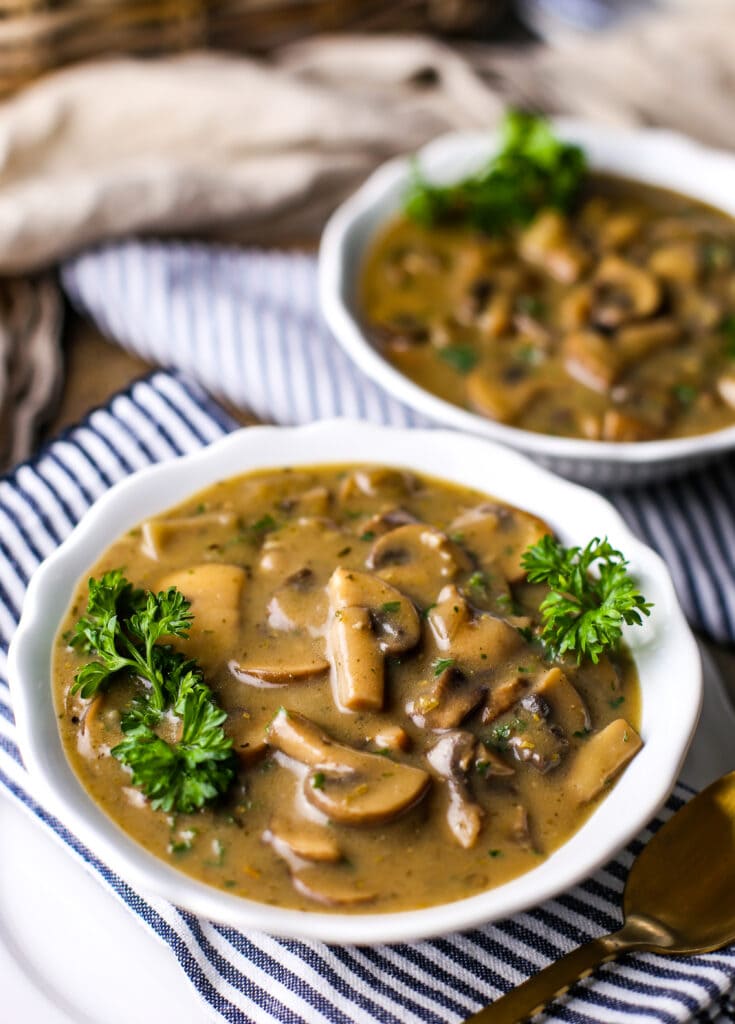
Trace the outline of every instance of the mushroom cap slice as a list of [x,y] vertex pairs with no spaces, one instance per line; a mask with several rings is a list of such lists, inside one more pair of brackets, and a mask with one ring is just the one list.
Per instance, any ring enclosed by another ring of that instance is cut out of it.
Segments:
[[302,565],[302,568],[289,576],[273,594],[268,603],[268,624],[273,629],[287,631],[305,629],[313,636],[323,635],[328,615],[328,597],[324,586],[312,569]]
[[418,522],[417,516],[400,506],[388,506],[365,521],[364,526],[365,532],[379,536],[405,525]]
[[490,369],[481,364],[466,376],[465,380],[467,396],[471,406],[485,416],[503,423],[513,423],[546,387],[541,376],[527,368],[516,365]]
[[453,730],[444,734],[440,738],[427,752],[427,760],[436,774],[446,782],[449,801],[447,812],[447,825],[460,846],[467,849],[475,845],[481,829],[484,817],[484,811],[472,798],[468,786],[467,773],[474,763],[476,755],[476,740],[473,734],[459,730]]
[[343,875],[337,874],[337,868],[324,866],[315,866],[292,873],[292,883],[297,892],[314,901],[330,907],[352,907],[375,901],[377,892],[357,888],[353,872],[349,871]]
[[295,859],[321,863],[336,863],[342,859],[342,853],[334,836],[328,828],[301,819],[297,821],[277,818],[272,820],[262,836],[263,841],[271,845],[275,852],[291,865]]
[[471,618],[471,612],[467,602],[455,585],[448,585],[439,593],[436,604],[428,611],[427,620],[437,646],[442,651],[449,650],[458,633],[468,624]]
[[572,798],[580,804],[589,802],[597,797],[607,785],[638,752],[643,744],[637,732],[623,719],[616,719],[599,732],[592,734],[577,750],[571,762],[567,776],[567,788]]
[[265,736],[265,727],[268,720],[262,712],[251,712],[241,706],[229,710],[224,726],[225,732],[233,741],[233,751],[244,765],[249,766],[261,759],[269,751]]
[[420,638],[420,622],[414,605],[405,595],[378,576],[354,570],[338,567],[331,576],[327,587],[333,611],[341,611],[351,607],[367,609],[370,614],[379,649],[386,655],[397,655],[415,646]]
[[305,517],[292,522],[286,523],[277,530],[267,534],[263,542],[259,563],[260,570],[283,580],[305,568],[304,551],[317,551],[327,559],[337,562],[348,535],[340,531],[330,519],[317,517]]
[[238,637],[241,620],[241,601],[247,575],[241,566],[212,562],[198,565],[168,574],[159,581],[158,586],[163,590],[175,587],[191,602],[190,610],[194,617],[190,627],[188,640],[179,642],[188,655],[197,658],[205,668],[212,668],[224,661]]
[[268,726],[267,737],[269,745],[311,768],[304,781],[304,793],[308,801],[333,821],[354,826],[371,825],[391,820],[414,806],[426,793],[430,781],[428,773],[419,768],[388,760],[383,756],[365,752],[337,743],[303,716],[281,709]]
[[256,686],[284,686],[289,684],[302,682],[321,675],[329,670],[329,663],[319,651],[304,645],[303,638],[299,638],[302,642],[297,645],[290,644],[281,646],[270,644],[267,651],[257,658],[247,659],[231,659],[228,664],[231,674],[241,682]]
[[501,618],[486,612],[472,615],[466,601],[452,585],[440,592],[438,604],[428,612],[427,620],[439,650],[450,653],[456,667],[467,672],[486,671],[494,669],[522,646],[523,641],[517,628]]
[[620,352],[614,341],[598,331],[589,328],[571,331],[564,339],[561,347],[566,373],[579,383],[592,390],[602,393],[609,392],[618,379],[624,367]]
[[483,710],[482,719],[483,724],[489,724],[516,704],[528,689],[531,681],[526,676],[512,672],[511,674],[494,681],[490,688],[486,705]]
[[557,666],[547,672],[534,688],[534,692],[544,698],[550,705],[554,719],[559,723],[568,735],[589,730],[591,723],[589,712],[580,694],[567,677]]
[[280,507],[284,512],[301,517],[323,517],[329,514],[333,498],[331,491],[323,486],[317,486],[297,494],[291,495],[280,502]]
[[497,503],[487,502],[463,513],[453,521],[449,529],[452,535],[461,534],[463,544],[476,558],[482,567],[491,571],[497,568],[511,584],[525,579],[526,573],[521,564],[521,558],[527,548],[553,532],[546,522],[533,514]]
[[515,774],[515,769],[506,761],[492,747],[482,743],[478,743],[476,754],[476,765],[479,771],[482,766],[481,774],[486,778],[511,776]]
[[520,236],[519,247],[522,258],[530,263],[539,266],[554,279],[566,284],[574,283],[581,275],[589,261],[587,253],[571,234],[567,218],[558,210],[547,208],[541,210],[524,230]]
[[410,473],[404,470],[380,466],[368,466],[354,470],[345,477],[340,486],[339,497],[341,502],[356,497],[378,497],[382,496],[393,499],[403,497],[415,490],[417,485],[416,478]]
[[616,328],[627,322],[652,315],[661,304],[662,292],[659,282],[650,271],[614,254],[610,254],[601,261],[595,276],[595,297],[593,303],[592,318],[595,323],[605,328]]
[[165,519],[152,519],[142,523],[141,534],[141,552],[149,558],[155,561],[178,544],[189,543],[200,534],[209,533],[212,529],[221,528],[224,533],[236,528],[236,516],[231,512],[222,511]]
[[487,691],[486,687],[473,684],[462,672],[453,666],[444,670],[433,682],[432,689],[406,704],[406,712],[419,727],[435,730],[455,729],[483,700]]
[[462,571],[468,571],[472,566],[464,550],[444,533],[423,523],[403,525],[375,540],[366,562],[368,568],[377,572],[387,582],[423,605],[431,604],[444,584],[450,582]]

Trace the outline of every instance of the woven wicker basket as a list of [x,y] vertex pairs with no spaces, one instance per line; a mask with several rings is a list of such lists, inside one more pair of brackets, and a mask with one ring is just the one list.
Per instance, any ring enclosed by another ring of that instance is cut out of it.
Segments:
[[469,33],[488,29],[506,4],[500,0],[136,0],[0,0],[0,94],[7,94],[51,69],[79,60],[117,53],[156,54],[202,47],[262,52],[313,33],[334,31],[421,30]]

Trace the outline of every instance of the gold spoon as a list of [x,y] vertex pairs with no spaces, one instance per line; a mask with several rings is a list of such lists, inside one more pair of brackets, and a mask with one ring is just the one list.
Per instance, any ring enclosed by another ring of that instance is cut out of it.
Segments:
[[588,941],[469,1018],[464,1024],[518,1024],[540,1012],[550,1001],[563,994],[577,981],[590,975],[595,967],[632,950],[663,954],[695,954],[711,952],[735,941],[735,772],[729,773],[687,803],[652,837],[631,868],[623,895],[624,925],[617,932]]

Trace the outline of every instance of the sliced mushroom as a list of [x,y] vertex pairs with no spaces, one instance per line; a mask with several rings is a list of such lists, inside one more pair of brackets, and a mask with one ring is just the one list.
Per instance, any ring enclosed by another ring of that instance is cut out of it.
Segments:
[[526,574],[521,564],[522,555],[528,547],[536,543],[543,537],[553,532],[548,524],[538,517],[520,510],[493,503],[485,503],[463,513],[451,523],[449,531],[453,536],[460,535],[463,539],[462,544],[471,551],[483,569],[491,571],[497,568],[509,582],[516,583],[525,578]]
[[586,252],[570,233],[568,220],[559,211],[547,208],[539,213],[521,235],[519,243],[519,250],[523,259],[540,267],[556,280],[566,284],[574,283],[580,276],[588,264],[588,257]]
[[476,747],[475,762],[475,766],[481,776],[485,778],[498,777],[508,777],[515,774],[515,768],[501,757],[499,753],[486,744],[479,742]]
[[472,733],[454,730],[445,734],[427,751],[427,760],[436,774],[445,781],[449,797],[449,804],[447,812],[447,822],[451,832],[459,844],[466,849],[473,848],[481,830],[485,812],[472,798],[468,785],[468,773],[474,763],[476,739]]
[[595,298],[593,303],[592,318],[595,324],[607,329],[615,329],[631,321],[641,319],[655,313],[661,303],[662,293],[659,283],[650,271],[618,256],[612,254],[605,257],[599,264],[595,278]]
[[471,564],[465,552],[444,533],[423,523],[416,523],[400,527],[375,540],[366,562],[367,567],[378,572],[383,579],[424,606],[433,602],[438,592],[444,584],[454,579],[459,572],[470,570]]
[[686,285],[693,285],[700,276],[701,265],[699,247],[694,240],[680,240],[670,242],[655,249],[649,257],[649,265],[651,270],[660,277]]
[[367,737],[379,750],[384,751],[396,752],[400,751],[407,752],[411,747],[411,740],[408,734],[401,726],[395,725],[385,725],[380,727],[373,733]]
[[279,503],[280,510],[299,517],[326,517],[329,513],[332,502],[332,494],[327,487],[318,486],[298,494],[290,496]]
[[623,211],[606,216],[599,225],[598,236],[600,244],[604,249],[616,249],[631,243],[642,229],[643,220],[640,214],[634,211]]
[[545,674],[535,687],[534,692],[543,698],[550,705],[554,719],[561,725],[568,736],[577,733],[585,733],[591,726],[590,715],[585,703],[578,691],[559,667],[554,667]]
[[481,366],[469,373],[465,379],[467,399],[472,407],[492,419],[506,423],[513,423],[545,388],[542,379],[527,367],[516,364],[512,364],[497,372]]
[[593,734],[578,748],[571,763],[567,777],[567,786],[570,793],[579,803],[586,803],[596,798],[628,762],[635,756],[642,746],[642,742],[636,731],[622,718],[612,722],[601,731]]
[[560,301],[559,308],[559,323],[562,329],[572,331],[580,329],[588,324],[592,307],[593,295],[592,289],[588,283],[583,283],[567,291]]
[[373,467],[354,470],[345,477],[340,486],[339,497],[342,502],[357,497],[384,497],[392,499],[400,498],[413,492],[417,485],[416,478],[407,471],[385,467]]
[[520,804],[515,804],[512,810],[508,828],[508,838],[516,845],[520,846],[523,850],[528,851],[532,850],[536,848],[532,836],[529,816],[526,807]]
[[516,704],[529,688],[530,681],[525,674],[513,674],[492,684],[490,688],[487,700],[482,716],[483,724],[488,724],[493,722]]
[[483,700],[487,691],[487,687],[474,684],[463,672],[453,666],[444,670],[432,683],[431,689],[407,703],[406,712],[419,727],[435,730],[453,729],[460,725],[469,714],[476,709]]
[[721,399],[735,411],[735,373],[728,373],[719,377],[717,384],[717,391]]
[[292,873],[292,883],[297,892],[310,899],[329,907],[353,907],[372,902],[376,899],[378,893],[360,888],[360,881],[355,879],[354,874],[351,870],[345,868],[343,873],[336,873],[341,869],[333,867],[313,867]]
[[421,769],[385,759],[382,755],[363,752],[335,742],[304,716],[281,709],[269,725],[266,734],[269,744],[287,756],[308,766],[309,771],[304,782],[304,793],[308,801],[331,820],[353,826],[370,825],[390,820],[410,809],[425,795],[430,781],[427,773]]
[[420,625],[415,607],[403,594],[377,576],[338,567],[331,576],[327,587],[330,599],[331,619],[329,630],[329,646],[334,668],[337,701],[340,706],[349,710],[379,710],[383,705],[384,677],[384,656],[403,653],[416,645],[420,637]]
[[608,392],[617,381],[624,367],[618,351],[613,340],[597,331],[590,329],[572,331],[564,338],[561,348],[565,370],[571,377],[589,389],[603,393]]
[[287,631],[306,629],[313,637],[324,633],[328,612],[328,596],[325,588],[311,568],[305,566],[287,578],[281,586],[276,590],[268,603],[268,623],[272,629]]
[[370,517],[364,524],[364,531],[377,537],[403,526],[418,522],[417,516],[400,506],[392,506]]
[[568,742],[562,730],[558,725],[549,722],[550,708],[544,699],[537,694],[531,693],[522,698],[520,703],[513,710],[512,715],[494,725],[492,732],[492,742],[502,750],[510,750],[517,761],[528,764],[543,774],[559,766],[568,746]]
[[342,854],[336,839],[329,829],[303,819],[296,821],[277,818],[272,820],[262,836],[263,841],[271,845],[275,852],[292,865],[295,859],[321,863],[336,863],[342,859]]
[[246,660],[231,659],[228,666],[231,674],[241,682],[256,686],[285,686],[310,680],[323,674],[329,670],[329,663],[316,649],[280,650],[276,648],[270,651],[268,657],[261,660],[250,662]]
[[141,552],[150,559],[157,560],[176,543],[191,542],[197,535],[211,532],[213,528],[221,527],[223,531],[232,530],[236,527],[236,516],[229,512],[203,513],[199,515],[158,520],[154,519],[143,522],[141,530]]
[[240,566],[213,562],[198,565],[166,575],[158,582],[159,589],[164,590],[175,587],[190,601],[193,618],[189,631],[189,639],[184,642],[187,654],[199,660],[205,668],[211,668],[221,663],[237,640],[241,621],[241,600],[246,581],[246,573]]
[[317,517],[306,517],[295,521],[286,523],[277,530],[266,535],[262,545],[259,561],[259,570],[285,580],[305,567],[304,552],[309,550],[322,552],[325,557],[338,561],[339,554],[348,540],[348,535],[337,529],[331,520]]
[[260,760],[268,750],[264,731],[270,717],[258,712],[242,707],[229,710],[224,726],[227,736],[231,738],[233,743],[233,751],[246,766],[250,766]]
[[513,310],[513,297],[509,292],[496,290],[491,296],[484,308],[476,318],[476,326],[481,335],[490,338],[498,338],[507,333],[511,325]]
[[448,652],[459,631],[471,621],[472,615],[470,607],[467,601],[454,584],[449,584],[441,590],[434,606],[428,610],[427,621],[439,650]]
[[639,417],[634,416],[617,409],[609,409],[604,412],[602,423],[602,439],[608,441],[627,442],[651,440],[657,436],[658,432],[652,423]]
[[439,595],[437,603],[429,612],[427,618],[439,651],[450,653],[456,667],[466,672],[489,671],[501,664],[522,645],[522,639],[517,629],[502,619],[488,613],[470,614],[466,600],[452,587],[447,587]]
[[624,367],[634,364],[660,349],[673,345],[680,340],[682,333],[681,324],[673,318],[665,317],[660,317],[645,322],[629,325],[620,329],[616,336],[615,342],[618,353]]

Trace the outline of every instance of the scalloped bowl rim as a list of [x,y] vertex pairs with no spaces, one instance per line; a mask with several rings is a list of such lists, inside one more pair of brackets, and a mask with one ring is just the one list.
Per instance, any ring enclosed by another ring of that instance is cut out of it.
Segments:
[[[483,439],[450,431],[393,429],[339,418],[303,427],[251,427],[236,431],[199,452],[142,469],[114,485],[90,509],[63,544],[39,566],[30,581],[20,621],[9,652],[10,683],[22,758],[54,813],[99,857],[127,880],[201,916],[242,929],[255,929],[281,936],[348,944],[407,941],[465,929],[509,916],[560,893],[591,874],[641,831],[662,805],[674,785],[697,722],[702,696],[702,676],[698,649],[675,596],[672,581],[661,558],[635,538],[611,504],[592,491],[555,476],[514,451]],[[629,636],[642,682],[644,747],[580,830],[535,869],[496,888],[465,899],[420,910],[345,915],[280,908],[240,898],[189,878],[147,851],[118,827],[87,794],[64,756],[50,692],[51,646],[78,581],[115,538],[148,516],[159,513],[216,482],[257,468],[365,462],[402,466],[481,490],[544,516],[566,541],[586,542],[591,522],[628,556],[645,592],[656,604],[651,618]]]
[[[688,437],[621,443],[552,436],[507,425],[467,411],[418,385],[383,358],[365,335],[354,297],[355,276],[347,256],[353,234],[366,221],[371,238],[400,208],[399,200],[409,181],[414,157],[393,157],[376,169],[356,191],[335,210],[325,227],[319,249],[318,283],[321,308],[334,337],[364,373],[398,399],[435,422],[501,441],[536,457],[583,462],[604,462],[632,465],[675,462],[709,456],[735,448],[735,425]],[[707,147],[680,134],[660,129],[620,129],[573,119],[559,118],[552,120],[559,135],[586,148],[592,168],[668,188],[701,200],[735,217],[735,193],[730,185],[735,176],[735,154]],[[450,132],[428,143],[414,156],[419,165],[430,178],[451,181],[479,166],[497,149],[497,132]],[[362,246],[357,261],[361,263],[366,250]]]

